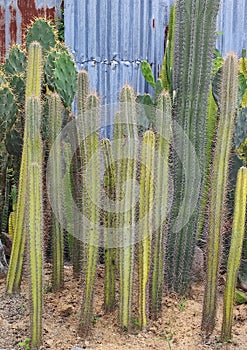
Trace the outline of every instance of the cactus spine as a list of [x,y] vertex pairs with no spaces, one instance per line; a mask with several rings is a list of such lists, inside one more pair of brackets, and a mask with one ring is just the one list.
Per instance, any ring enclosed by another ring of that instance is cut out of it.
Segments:
[[[115,214],[107,210],[104,214],[104,224],[105,230],[104,234],[105,258],[105,277],[104,300],[104,307],[106,311],[112,311],[115,306],[115,276],[116,254],[116,250],[114,244],[113,235],[109,233],[111,229],[115,229]],[[104,138],[101,142],[104,160],[105,173],[104,178],[104,182],[106,194],[110,200],[115,200],[116,196],[116,179],[115,168],[110,140]]]
[[[196,241],[196,234],[199,210],[199,203],[205,164],[206,125],[205,121],[209,92],[215,36],[216,18],[220,0],[193,0],[189,2],[185,0],[177,0],[175,8],[176,13],[175,26],[175,38],[173,76],[174,106],[174,119],[183,130],[183,134],[189,138],[189,142],[179,134],[174,133],[175,146],[182,156],[181,160],[174,154],[176,196],[174,207],[174,214],[175,222],[168,237],[167,258],[167,282],[169,287],[182,294],[188,290],[191,278],[191,269]],[[199,166],[192,154],[191,146],[194,147],[199,162]],[[190,173],[186,174],[184,180],[183,166],[189,169]],[[194,189],[198,189],[199,196],[195,198]],[[192,208],[193,203],[196,209]]]
[[171,101],[169,93],[164,91],[161,94],[157,102],[156,117],[156,129],[160,131],[157,136],[156,147],[157,155],[155,158],[155,191],[156,191],[154,207],[154,224],[155,230],[152,241],[153,248],[152,253],[152,268],[151,281],[150,304],[150,311],[153,316],[157,317],[158,313],[161,309],[164,274],[164,234],[167,217],[168,201],[168,186],[169,172],[168,161],[170,148],[171,130],[170,132],[171,118]]
[[224,294],[224,307],[223,316],[221,337],[223,341],[227,341],[231,340],[232,320],[233,312],[233,308],[237,278],[239,268],[241,259],[241,255],[245,230],[246,209],[247,193],[247,168],[243,167],[238,170],[235,198],[234,216],[233,221],[231,244],[228,260],[227,267],[227,272],[225,289]]
[[153,131],[149,130],[143,134],[141,166],[140,183],[139,217],[139,228],[138,259],[139,292],[138,296],[139,314],[139,324],[142,330],[146,330],[147,322],[147,288],[149,275],[150,257],[152,234],[152,229],[154,190],[154,161],[155,139],[155,135]]
[[83,298],[80,321],[80,330],[87,332],[92,320],[93,299],[96,274],[97,259],[98,255],[99,235],[100,213],[99,209],[100,199],[100,169],[99,146],[99,141],[97,129],[97,124],[99,127],[99,101],[97,96],[93,94],[88,96],[86,106],[86,113],[82,116],[83,132],[87,132],[84,142],[85,166],[83,170],[83,184],[85,187],[83,190],[83,204],[85,207],[84,218],[88,223],[84,222],[83,232],[84,248],[84,260],[83,273],[84,285]]
[[[18,196],[16,212],[16,217],[14,237],[8,273],[7,280],[7,286],[6,288],[8,293],[12,293],[18,291],[20,286],[23,261],[25,244],[26,237],[25,216],[26,205],[28,170],[27,166],[28,164],[27,135],[26,125],[25,123],[24,137],[21,166],[20,171]],[[41,73],[42,55],[40,45],[34,42],[30,46],[27,72],[26,91],[26,102],[31,95],[40,98],[41,92]]]
[[[53,289],[56,290],[63,288],[64,279],[63,275],[64,265],[64,234],[63,229],[60,223],[62,222],[63,202],[62,190],[53,183],[52,188],[53,192],[56,192],[52,195],[56,195],[56,201],[58,208],[58,214],[60,217],[56,218],[54,213],[52,213],[52,246],[53,268],[53,277],[52,275]],[[58,94],[51,94],[48,99],[49,109],[49,144],[50,152],[52,152],[52,145],[61,131],[62,125],[62,105],[61,100]],[[62,150],[57,147],[53,151],[57,153],[52,156],[54,163],[52,166],[54,173],[52,177],[53,181],[56,181],[57,178],[61,178],[62,166]]]
[[128,329],[130,324],[131,314],[132,296],[134,257],[135,221],[135,193],[133,183],[136,177],[136,166],[135,162],[137,134],[136,119],[136,112],[135,95],[132,88],[127,85],[123,87],[120,96],[120,111],[115,120],[114,131],[114,142],[113,147],[115,154],[115,159],[117,160],[116,169],[116,196],[118,217],[117,220],[117,227],[119,238],[119,250],[118,254],[119,260],[120,290],[120,301],[119,312],[120,326],[124,329]]
[[238,73],[238,66],[237,57],[231,52],[226,59],[223,67],[220,102],[220,116],[217,137],[217,142],[215,150],[212,173],[209,218],[208,249],[207,276],[207,280],[204,298],[204,302],[202,326],[203,329],[208,335],[213,331],[215,322],[216,306],[217,284],[218,270],[220,258],[220,250],[221,236],[224,224],[224,210],[227,188],[228,168],[233,130],[237,105],[238,81],[237,77]]

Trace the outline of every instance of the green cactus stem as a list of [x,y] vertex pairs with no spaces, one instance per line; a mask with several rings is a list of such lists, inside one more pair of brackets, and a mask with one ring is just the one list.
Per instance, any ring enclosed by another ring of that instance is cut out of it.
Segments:
[[138,262],[138,279],[139,291],[138,296],[139,316],[138,322],[142,330],[146,330],[147,324],[147,302],[148,282],[150,267],[151,246],[152,234],[152,228],[154,192],[154,162],[155,140],[155,135],[153,131],[149,130],[143,134],[140,182],[139,218]]
[[71,145],[68,143],[63,142],[63,146],[64,160],[66,168],[64,172],[64,177],[63,181],[64,185],[64,202],[63,204],[65,212],[66,220],[67,239],[68,243],[69,253],[70,259],[72,256],[72,261],[73,259],[73,238],[74,240],[73,234],[74,230],[73,217],[73,204],[72,202],[70,193],[74,193],[74,185],[72,175],[73,177],[72,170],[72,164],[71,166],[72,158]]
[[[84,186],[81,179],[82,173],[82,169],[85,168],[86,161],[86,157],[84,148],[85,144],[85,140],[83,140],[83,133],[86,128],[87,120],[85,120],[85,115],[88,95],[89,93],[89,79],[88,74],[86,70],[82,70],[78,72],[77,81],[77,109],[78,113],[77,124],[77,130],[76,130],[78,141],[79,146],[73,158],[73,169],[75,188],[75,193],[74,193],[76,201],[78,202],[81,209],[82,213],[86,211],[86,206],[82,203],[86,197],[85,193],[83,196]],[[83,245],[81,233],[81,228],[76,224],[75,231],[79,233],[79,237],[73,237],[73,251],[72,255],[73,265],[73,269],[74,277],[79,277],[82,269],[83,261]],[[83,186],[81,191],[81,185]]]
[[78,72],[77,90],[78,92],[77,100],[78,114],[81,115],[86,111],[86,103],[89,92],[89,78],[88,74],[86,70],[82,70]]
[[200,206],[200,215],[198,221],[198,239],[201,239],[203,234],[203,230],[205,226],[205,222],[207,206],[208,202],[208,195],[210,187],[210,167],[212,163],[213,152],[212,151],[213,147],[213,143],[215,139],[215,136],[217,128],[217,121],[218,109],[212,93],[212,89],[211,87],[209,95],[208,107],[207,122],[207,132],[206,155],[206,165],[204,181],[202,194]]
[[127,85],[123,87],[120,96],[120,111],[118,115],[115,119],[114,128],[114,135],[113,150],[116,161],[116,209],[118,214],[116,223],[119,239],[119,246],[118,255],[119,265],[120,287],[119,294],[120,301],[119,312],[120,326],[124,329],[128,329],[130,325],[131,315],[132,297],[134,258],[135,226],[135,204],[136,194],[134,190],[133,182],[136,178],[137,165],[135,161],[137,153],[137,146],[138,138],[136,122],[136,110],[135,95],[132,88]]
[[[166,281],[170,289],[182,294],[188,291],[191,281],[191,269],[196,243],[200,200],[205,169],[206,117],[212,67],[212,62],[215,40],[216,21],[220,0],[177,0],[175,8],[176,12],[173,63],[173,78],[172,87],[173,91],[174,137],[175,149],[173,163],[175,172],[174,176],[175,194],[172,225],[167,242],[166,267]],[[178,125],[183,129],[182,138],[178,129]],[[188,169],[186,175],[184,169]]]
[[[25,122],[24,139],[19,179],[18,196],[16,212],[16,217],[14,237],[11,254],[7,278],[6,289],[8,293],[11,293],[19,291],[20,286],[23,262],[26,234],[26,221],[25,217],[26,205],[28,170],[27,166],[28,162],[27,135],[27,127]],[[40,45],[37,43],[31,43],[29,50],[29,55],[27,72],[26,93],[26,100],[33,95],[40,98],[41,90],[41,73],[42,53]]]
[[[83,278],[84,283],[83,298],[80,319],[80,331],[86,333],[89,329],[92,319],[93,302],[94,288],[96,276],[96,271],[98,254],[99,236],[100,212],[100,168],[99,141],[98,132],[94,130],[90,130],[90,126],[95,124],[99,125],[99,98],[94,94],[90,94],[87,99],[86,110],[87,112],[80,117],[84,118],[82,124],[87,125],[88,136],[84,139],[85,161],[85,167],[83,170],[83,184],[85,187],[82,194],[84,196],[83,203],[85,207],[84,215],[83,232],[84,249]],[[93,157],[93,166],[91,165],[92,159]]]
[[237,107],[238,81],[238,64],[237,57],[231,52],[226,59],[223,67],[220,100],[220,115],[213,164],[211,179],[211,187],[209,209],[208,240],[207,275],[203,311],[202,328],[206,334],[211,334],[214,328],[215,322],[216,308],[217,286],[218,271],[220,259],[221,236],[224,228],[224,211],[227,188],[229,161],[234,124]]
[[[104,307],[107,312],[112,311],[115,306],[115,277],[116,255],[116,250],[114,246],[113,234],[109,233],[111,229],[115,229],[115,221],[116,219],[115,214],[109,211],[105,211],[104,216],[104,226],[105,228],[104,232],[105,272],[104,300]],[[104,138],[101,142],[101,146],[103,154],[105,171],[104,180],[104,184],[106,195],[110,200],[115,200],[116,196],[116,179],[115,168],[110,140]]]
[[[57,190],[54,194],[56,197],[56,201],[58,209],[58,216],[57,218],[53,212],[52,215],[52,246],[53,268],[52,281],[54,290],[58,290],[62,288],[64,283],[64,236],[63,227],[61,226],[63,209],[63,192],[61,189],[57,189],[56,184],[53,184],[53,192],[56,188]],[[49,125],[49,147],[52,152],[52,146],[61,131],[62,125],[62,105],[61,100],[58,94],[51,94],[48,99],[49,109],[49,117],[48,121]],[[55,164],[52,165],[53,170],[55,173],[52,178],[55,182],[57,178],[61,178],[62,166],[62,150],[57,148],[53,151],[57,153],[52,156]]]
[[28,248],[29,254],[30,280],[31,310],[30,314],[31,320],[31,343],[32,349],[38,349],[42,344],[42,314],[43,292],[43,271],[42,267],[43,261],[42,245],[43,227],[42,193],[42,143],[40,133],[41,112],[40,101],[38,97],[29,97],[27,100],[26,112],[27,138],[27,165],[29,174],[28,177],[28,185],[26,201],[27,215]]
[[164,91],[160,96],[157,102],[156,117],[156,129],[160,132],[157,135],[156,147],[157,155],[155,159],[155,189],[154,218],[154,224],[155,230],[153,234],[152,245],[153,246],[152,253],[152,267],[150,293],[150,313],[156,319],[161,309],[164,274],[164,253],[165,227],[167,219],[168,199],[168,191],[169,169],[168,162],[170,150],[171,128],[170,129],[171,121],[171,101],[169,93]]
[[237,278],[239,268],[241,259],[241,255],[245,230],[246,211],[247,191],[247,168],[243,167],[238,171],[235,195],[234,215],[233,220],[232,233],[231,244],[228,258],[227,269],[226,282],[224,294],[224,306],[222,326],[221,337],[222,341],[227,341],[231,340],[232,324],[233,312],[233,308]]

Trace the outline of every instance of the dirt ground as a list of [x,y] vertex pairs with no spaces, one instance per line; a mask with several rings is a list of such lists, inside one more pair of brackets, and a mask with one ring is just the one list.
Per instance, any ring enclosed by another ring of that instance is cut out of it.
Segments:
[[[119,329],[118,324],[117,311],[111,314],[105,314],[102,307],[103,301],[103,267],[99,265],[96,288],[94,318],[94,323],[91,333],[85,338],[78,336],[78,324],[81,300],[81,283],[72,278],[72,269],[68,265],[65,269],[65,287],[63,291],[55,293],[51,293],[49,269],[46,269],[44,291],[44,344],[43,349],[62,350],[71,350],[75,348],[91,350],[106,350],[110,349],[117,350],[123,349],[130,350],[160,349],[165,350],[205,350],[210,349],[247,350],[247,305],[239,305],[234,308],[233,343],[223,345],[219,342],[222,308],[222,291],[219,296],[219,308],[217,318],[217,324],[215,332],[209,339],[204,339],[200,329],[201,321],[203,293],[203,284],[192,285],[191,296],[185,299],[180,299],[175,296],[163,298],[163,311],[161,317],[156,321],[150,321],[147,332],[143,333],[138,330],[135,317],[133,320],[133,328],[129,334],[122,333]],[[23,341],[29,337],[29,314],[28,291],[28,283],[25,279],[22,284],[21,295],[15,296],[5,296],[5,282],[3,278],[0,282],[0,349],[26,349],[18,346],[19,342]]]

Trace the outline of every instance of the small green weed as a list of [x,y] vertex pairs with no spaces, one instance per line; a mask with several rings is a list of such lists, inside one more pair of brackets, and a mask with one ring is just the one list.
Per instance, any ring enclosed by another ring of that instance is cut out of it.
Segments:
[[22,342],[20,342],[19,341],[18,346],[23,348],[25,350],[31,350],[30,344],[30,340],[31,339],[27,338]]

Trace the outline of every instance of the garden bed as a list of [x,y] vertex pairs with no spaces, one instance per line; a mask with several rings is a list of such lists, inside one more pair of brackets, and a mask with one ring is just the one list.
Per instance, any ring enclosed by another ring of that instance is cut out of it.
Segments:
[[[233,334],[233,343],[224,345],[217,341],[220,334],[220,329],[222,309],[222,285],[219,297],[219,308],[217,318],[217,325],[214,333],[210,339],[204,340],[200,329],[204,288],[202,283],[192,285],[190,296],[185,299],[180,299],[176,296],[163,297],[163,311],[160,319],[149,322],[147,333],[139,332],[135,316],[132,320],[133,327],[129,333],[124,333],[119,330],[117,310],[111,314],[105,314],[103,307],[103,294],[104,272],[103,266],[99,265],[97,273],[97,282],[94,303],[94,324],[90,334],[84,338],[79,336],[78,331],[79,316],[82,292],[81,283],[72,278],[72,269],[69,265],[65,267],[65,288],[60,292],[52,293],[50,286],[50,269],[48,265],[45,271],[44,316],[44,349],[61,350],[69,350],[76,348],[91,350],[108,349],[118,350],[123,349],[130,350],[159,349],[165,350],[169,349],[184,350],[188,349],[197,350],[212,349],[247,350],[247,304],[239,305],[234,307]],[[29,337],[29,311],[27,281],[22,282],[21,295],[11,296],[5,296],[5,281],[3,278],[0,282],[0,349],[22,349],[17,344]],[[136,303],[136,291],[134,291],[134,302]]]

